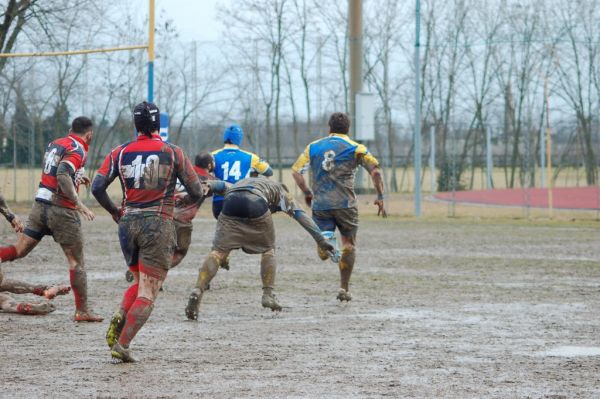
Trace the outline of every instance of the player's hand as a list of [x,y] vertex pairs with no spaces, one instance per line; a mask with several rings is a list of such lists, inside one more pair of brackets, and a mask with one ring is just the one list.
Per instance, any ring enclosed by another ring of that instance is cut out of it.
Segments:
[[16,216],[15,216],[13,220],[10,223],[16,233],[22,233],[24,230],[24,226],[20,219]]
[[388,217],[387,216],[387,213],[384,206],[384,200],[382,199],[377,199],[374,201],[374,205],[378,206],[378,211],[377,216],[381,216],[384,218]]
[[86,220],[90,221],[94,220],[95,216],[95,214],[88,208],[85,205],[81,204],[80,203],[77,209],[84,217]]
[[202,180],[201,185],[204,197],[209,195],[211,191],[211,187],[210,186],[207,182],[203,181]]
[[124,209],[122,208],[121,207],[118,211],[112,214],[111,215],[113,220],[118,224],[124,212]]
[[313,198],[313,194],[312,191],[308,190],[310,191],[304,192],[304,196],[305,202],[309,208],[310,206],[311,208]]
[[86,187],[90,187],[91,183],[91,181],[89,177],[87,176],[82,176],[80,179],[80,184],[82,184],[86,186]]
[[319,248],[326,252],[330,253],[330,254],[335,252],[335,249],[331,243],[327,240],[324,239],[318,242],[318,244]]

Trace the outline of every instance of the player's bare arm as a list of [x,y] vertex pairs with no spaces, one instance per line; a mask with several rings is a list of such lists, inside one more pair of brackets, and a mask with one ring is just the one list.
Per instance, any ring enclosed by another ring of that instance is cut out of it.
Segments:
[[13,213],[6,203],[4,197],[0,192],[0,212],[6,219],[11,225],[16,232],[23,232],[24,226],[20,219]]
[[112,180],[100,174],[97,174],[92,184],[92,193],[101,206],[111,215],[114,221],[118,223],[120,218],[121,214],[120,208],[116,206],[109,196],[107,192],[107,187],[111,184]]
[[292,171],[292,174],[293,178],[297,185],[302,191],[303,192],[306,204],[310,207],[312,203],[313,194],[312,191],[308,186],[304,177],[301,173],[296,171]]
[[76,204],[76,209],[88,220],[92,221],[95,217],[94,213],[85,206],[80,199],[77,193],[73,180],[75,176],[75,172],[68,162],[60,162],[57,171],[57,180],[59,188],[65,197],[72,201]]
[[383,177],[381,171],[379,167],[375,167],[371,169],[370,174],[375,188],[377,192],[377,197],[375,201],[374,200],[374,205],[378,206],[378,216],[387,217],[387,213],[384,206],[384,186]]
[[292,216],[313,238],[317,244],[323,251],[327,252],[332,256],[335,249],[325,238],[322,234],[322,231],[318,227],[314,221],[308,216],[304,210],[300,209],[295,209]]

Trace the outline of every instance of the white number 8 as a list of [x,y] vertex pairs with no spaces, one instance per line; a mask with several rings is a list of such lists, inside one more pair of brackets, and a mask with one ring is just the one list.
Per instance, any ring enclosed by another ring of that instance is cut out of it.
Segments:
[[334,168],[335,164],[334,165],[335,152],[331,150],[324,152],[324,159],[322,162],[322,169],[328,172],[329,172]]

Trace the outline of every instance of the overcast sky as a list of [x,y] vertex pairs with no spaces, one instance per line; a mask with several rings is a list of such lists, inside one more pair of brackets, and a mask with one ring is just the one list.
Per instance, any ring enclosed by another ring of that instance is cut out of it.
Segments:
[[161,18],[162,10],[165,10],[167,16],[173,20],[182,40],[187,41],[197,40],[198,41],[212,41],[217,39],[222,27],[216,16],[217,4],[227,4],[231,0],[156,0],[157,18]]

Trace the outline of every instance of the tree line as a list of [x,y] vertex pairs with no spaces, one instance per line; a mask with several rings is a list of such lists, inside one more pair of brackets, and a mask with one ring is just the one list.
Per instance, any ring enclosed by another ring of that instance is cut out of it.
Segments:
[[[583,165],[587,185],[598,183],[600,96],[600,53],[599,0],[538,0],[528,1],[422,0],[421,69],[422,139],[427,150],[431,130],[435,135],[439,190],[448,189],[450,177],[472,187],[475,170],[485,165],[486,131],[492,131],[494,157],[503,169],[506,187],[533,185],[540,158],[541,138],[548,122],[554,131],[554,160],[558,167]],[[215,42],[186,41],[180,37],[167,9],[158,10],[155,97],[160,108],[171,116],[170,140],[192,152],[220,146],[220,132],[230,122],[240,123],[246,131],[246,145],[270,161],[278,170],[278,177],[309,142],[327,133],[326,118],[332,111],[348,111],[349,80],[347,16],[347,2],[321,2],[314,0],[238,0],[220,7],[215,18],[222,23],[221,38]],[[80,56],[36,58],[0,58],[0,164],[40,165],[46,142],[67,132],[70,120],[81,113],[92,117],[96,125],[96,140],[87,160],[93,171],[109,148],[133,137],[130,110],[146,93],[146,52],[136,50]],[[364,0],[364,89],[376,95],[376,140],[368,145],[385,167],[386,181],[393,192],[401,187],[398,171],[411,166],[414,118],[414,3],[389,0]],[[57,51],[143,44],[146,40],[146,2],[115,0],[96,2],[88,0],[9,0],[0,7],[0,52]]]

